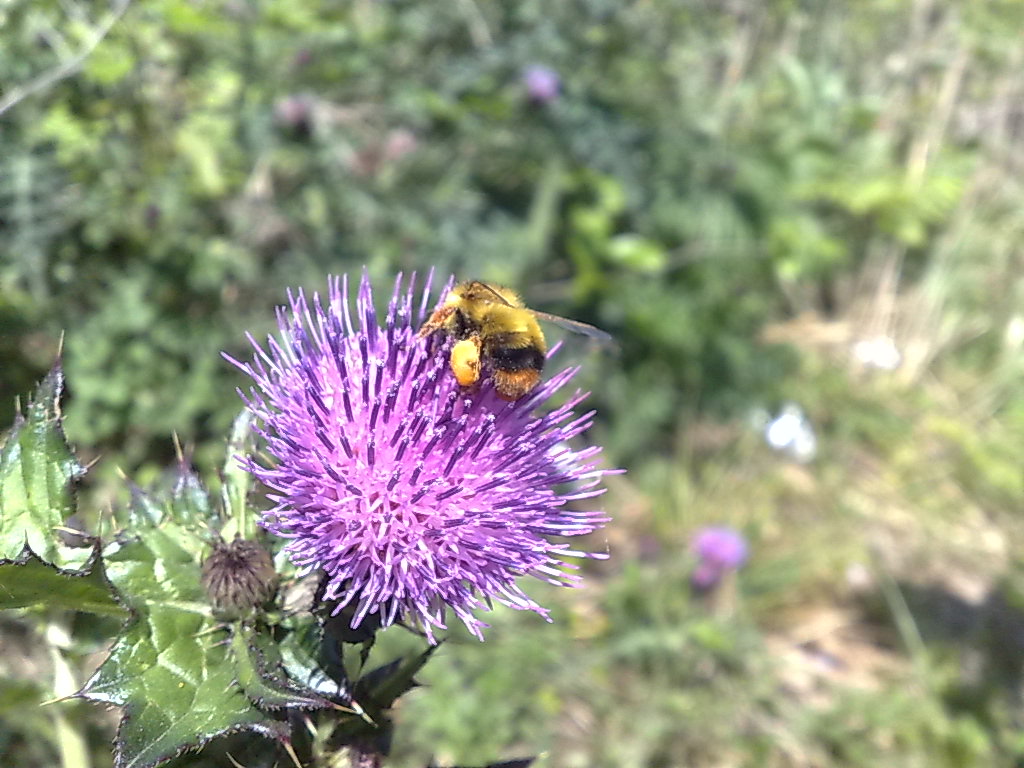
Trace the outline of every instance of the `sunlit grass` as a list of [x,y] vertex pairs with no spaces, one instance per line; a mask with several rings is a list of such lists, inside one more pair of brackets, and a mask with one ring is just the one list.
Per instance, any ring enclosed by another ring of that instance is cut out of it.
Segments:
[[[556,766],[875,766],[1009,766],[1015,740],[1008,728],[1009,692],[985,682],[992,611],[985,605],[1008,563],[1012,493],[1005,486],[1002,445],[1013,437],[1005,424],[977,424],[937,387],[907,388],[886,375],[858,378],[812,353],[802,374],[788,384],[819,430],[821,453],[811,464],[798,465],[770,451],[760,435],[743,424],[724,429],[710,454],[694,449],[657,459],[613,484],[609,508],[620,514],[609,535],[612,559],[592,569],[586,589],[556,596],[555,625],[504,612],[486,649],[468,640],[450,643],[402,714],[404,765],[415,765],[413,744],[432,743],[449,762],[473,763],[498,749],[505,758],[544,751],[541,764]],[[746,533],[752,549],[751,561],[725,589],[736,595],[701,599],[689,589],[689,536],[705,524],[729,524]],[[454,706],[457,690],[474,689],[476,706]]]

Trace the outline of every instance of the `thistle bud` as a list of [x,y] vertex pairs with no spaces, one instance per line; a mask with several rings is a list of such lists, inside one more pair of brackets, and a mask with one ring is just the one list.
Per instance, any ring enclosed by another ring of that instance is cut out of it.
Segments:
[[216,542],[212,553],[203,561],[201,580],[214,611],[230,617],[239,617],[270,600],[277,590],[278,577],[269,553],[257,542],[237,538],[230,543]]

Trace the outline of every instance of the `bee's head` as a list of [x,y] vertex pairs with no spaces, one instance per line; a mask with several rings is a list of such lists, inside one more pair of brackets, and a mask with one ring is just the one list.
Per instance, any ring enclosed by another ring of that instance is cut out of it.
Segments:
[[479,329],[479,322],[474,321],[468,308],[464,306],[456,306],[448,321],[448,333],[457,340],[462,340],[467,338],[473,333]]

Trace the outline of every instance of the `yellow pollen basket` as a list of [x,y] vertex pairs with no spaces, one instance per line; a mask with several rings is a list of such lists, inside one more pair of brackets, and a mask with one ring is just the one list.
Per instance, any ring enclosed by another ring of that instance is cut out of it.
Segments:
[[450,367],[460,387],[470,387],[480,379],[480,338],[474,337],[456,342],[452,348],[450,358]]

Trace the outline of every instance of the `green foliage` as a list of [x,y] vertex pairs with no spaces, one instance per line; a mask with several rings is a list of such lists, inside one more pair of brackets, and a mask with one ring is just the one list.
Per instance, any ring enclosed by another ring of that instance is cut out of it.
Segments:
[[226,649],[212,635],[195,636],[202,628],[202,620],[179,610],[153,606],[120,637],[106,661],[82,692],[86,698],[125,707],[125,714],[118,735],[115,759],[118,766],[145,766],[159,764],[189,748],[201,746],[217,736],[241,730],[249,730],[282,740],[287,736],[285,727],[259,710],[236,684],[235,669],[228,661]]
[[[870,3],[846,14],[822,14],[800,5],[765,4],[744,15],[677,2],[610,11],[604,2],[457,5],[430,15],[411,2],[298,9],[170,0],[129,9],[75,75],[15,105],[2,145],[0,212],[11,231],[0,277],[14,313],[29,312],[51,341],[67,328],[66,360],[75,384],[67,425],[75,440],[102,448],[128,466],[164,459],[157,448],[174,431],[199,443],[195,459],[208,469],[217,455],[206,441],[228,428],[233,374],[215,353],[236,348],[246,327],[260,335],[285,286],[317,287],[327,271],[434,267],[517,285],[534,306],[603,325],[616,335],[624,355],[603,361],[609,386],[599,393],[614,450],[628,458],[650,444],[667,445],[680,413],[738,411],[753,394],[769,394],[792,359],[757,342],[764,322],[803,305],[806,292],[857,265],[880,243],[925,251],[958,203],[972,171],[971,146],[949,141],[931,161],[905,172],[904,152],[936,105],[922,95],[897,113],[871,83],[908,12],[904,4]],[[51,39],[37,51],[32,36],[68,25],[63,5],[14,2],[3,66],[18,82],[55,64],[65,51]],[[519,78],[524,67],[541,61],[562,74],[561,96],[544,106],[529,102]],[[645,390],[645,413],[619,419],[617,406]],[[88,16],[64,42],[69,50],[88,35]],[[20,367],[39,365],[22,346],[16,349]],[[968,24],[964,45],[983,45]],[[992,20],[971,14],[979,29]]]
[[231,649],[234,666],[233,672],[238,685],[248,700],[260,708],[273,710],[290,708],[323,709],[331,706],[328,701],[303,690],[285,675],[279,649],[267,634],[256,631],[251,626],[240,624],[232,628]]
[[253,415],[245,409],[235,419],[228,440],[225,462],[220,474],[221,482],[221,508],[226,519],[220,534],[227,540],[233,539],[236,535],[246,539],[254,539],[257,535],[255,519],[249,500],[253,480],[251,475],[241,467],[240,457],[248,454],[252,449],[254,436],[252,430]]
[[125,613],[113,596],[100,559],[93,556],[81,571],[61,570],[43,561],[29,551],[22,558],[11,561],[0,562],[0,582],[5,586],[0,597],[0,609],[9,609],[37,605],[66,610],[78,610],[93,613],[123,617]]
[[[246,730],[286,741],[288,726],[261,709],[267,688],[281,682],[272,676],[278,674],[260,655],[257,663],[250,655],[258,653],[256,643],[242,626],[234,626],[230,645],[223,640],[224,628],[214,620],[199,578],[202,553],[208,548],[215,521],[210,500],[195,475],[182,466],[169,493],[162,501],[137,490],[128,528],[104,548],[103,559],[108,577],[131,616],[106,660],[80,692],[81,697],[124,707],[117,739],[115,761],[118,766],[146,766],[159,764],[187,749],[199,747],[220,735]],[[261,686],[255,679],[263,669],[272,678]],[[297,694],[292,706],[311,703]],[[274,708],[287,705],[275,700],[268,705]]]
[[38,388],[27,409],[27,417],[19,415],[12,429],[5,436],[0,453],[0,559],[7,561],[19,558],[25,550],[47,563],[62,564],[75,557],[61,550],[54,533],[75,510],[71,484],[85,472],[65,443],[59,421],[63,374],[59,367],[55,367]]
[[[193,471],[181,465],[166,496],[155,496],[136,489],[124,530],[103,549],[103,563],[120,600],[131,610],[131,616],[104,663],[80,691],[82,697],[123,707],[123,715],[116,742],[116,766],[147,766],[161,764],[185,751],[202,747],[216,738],[247,731],[287,744],[292,740],[291,727],[279,711],[337,709],[337,705],[290,678],[270,625],[236,621],[228,626],[214,619],[200,580],[200,564],[213,536],[244,529],[250,515],[244,503],[248,481],[236,471],[224,476],[224,498],[235,505],[219,511]],[[248,441],[248,418],[238,419],[232,444],[236,448]],[[231,516],[230,527],[221,512]],[[354,713],[349,719],[361,721]]]
[[[125,621],[104,661],[74,696],[123,708],[113,756],[116,768],[156,766],[235,734],[249,733],[273,739],[281,746],[323,759],[339,746],[381,737],[390,731],[389,711],[396,699],[416,685],[414,678],[434,650],[411,652],[363,674],[328,669],[325,695],[297,681],[325,677],[319,663],[327,646],[342,654],[340,643],[319,631],[312,615],[249,617],[226,625],[215,618],[201,578],[203,559],[217,538],[253,530],[253,516],[248,504],[249,476],[238,469],[238,456],[231,452],[222,476],[222,505],[215,504],[195,473],[181,459],[165,491],[150,493],[134,487],[131,506],[120,516],[120,528],[109,539],[85,535],[93,546],[78,549],[81,569],[61,568],[35,554],[34,548],[65,565],[72,559],[63,553],[74,548],[56,546],[59,522],[76,512],[68,485],[83,472],[63,440],[60,417],[61,371],[56,367],[38,388],[27,410],[9,434],[2,453],[0,539],[17,543],[18,557],[0,560],[0,608],[93,613]],[[84,738],[60,714],[54,716],[65,763],[83,761]],[[251,441],[249,415],[236,419],[228,451],[243,451]],[[319,751],[305,736],[315,710],[328,714],[317,719],[326,733]],[[309,712],[300,734],[294,734],[288,713]],[[71,664],[54,648],[54,666],[65,670]],[[69,752],[76,741],[81,741],[75,758]],[[278,754],[272,746],[264,754]]]
[[[583,648],[570,652],[570,641],[560,625],[547,626],[543,643],[514,617],[497,610],[495,617],[498,621],[483,644],[462,631],[455,631],[420,677],[424,686],[410,695],[400,711],[396,733],[396,760],[403,765],[422,764],[423,745],[430,745],[440,764],[480,764],[504,752],[507,756],[531,754],[550,748],[557,730],[556,716],[564,704],[563,693],[580,682]],[[509,745],[524,745],[509,754]]]
[[[198,565],[213,536],[255,535],[247,477],[230,456],[247,451],[244,417],[222,446],[237,408],[235,371],[218,356],[264,334],[287,285],[316,290],[327,272],[436,270],[513,284],[533,307],[595,323],[615,334],[616,347],[592,354],[584,371],[611,463],[629,465],[646,518],[618,525],[628,540],[651,536],[667,554],[648,565],[615,569],[588,616],[534,634],[511,620],[485,647],[456,637],[420,675],[429,685],[410,696],[403,755],[416,766],[429,743],[445,761],[488,760],[499,751],[550,745],[554,764],[665,765],[994,765],[1024,753],[1012,726],[1020,716],[1003,684],[964,685],[969,703],[952,701],[954,661],[910,659],[915,670],[863,693],[797,694],[763,640],[787,629],[799,605],[841,602],[842,570],[866,548],[894,540],[908,572],[919,565],[903,548],[924,530],[943,571],[959,575],[953,544],[1019,547],[1021,318],[1024,188],[1018,179],[1021,3],[879,0],[840,7],[788,0],[749,4],[550,2],[368,3],[317,4],[174,0],[134,4],[102,35],[121,4],[13,0],[0,7],[0,111],[0,413],[49,369],[61,340],[70,383],[66,427],[86,463],[101,456],[84,489],[106,499],[117,496],[119,466],[142,484],[176,461],[170,436],[177,433],[206,478],[221,473],[214,495],[179,465],[166,492],[139,493],[95,549],[66,546],[82,469],[57,430],[61,374],[49,376],[0,450],[0,600],[65,671],[103,648],[115,617],[128,607],[133,623],[95,680],[97,694],[142,712],[123,737],[161,732],[150,758],[239,726],[281,736],[282,706],[308,714],[324,744],[337,721],[316,702],[358,687],[364,664],[322,676],[323,639],[311,624],[279,622],[274,629],[215,624],[199,587]],[[766,325],[810,312],[856,333],[892,333],[905,355],[904,368],[888,386],[848,378],[833,354],[800,363],[793,351],[764,343]],[[727,518],[752,535],[760,553],[741,578],[738,616],[711,616],[686,594],[685,535],[695,524]],[[795,399],[820,430],[821,459],[809,468],[779,467],[750,436],[725,450],[695,445],[708,419]],[[39,675],[31,681],[1,678],[4,707],[0,762],[54,765],[79,716],[24,715],[25,703],[69,695]],[[403,665],[371,664],[346,727],[368,725],[382,689],[409,686],[421,652],[402,648]],[[259,755],[227,737],[179,763],[262,765],[281,756],[270,741]],[[541,62],[562,76],[560,96],[544,106],[527,99],[520,73]],[[53,645],[45,606],[76,609],[73,643]],[[975,578],[996,578],[1001,549],[976,552]],[[155,662],[147,678],[143,660],[181,661],[185,680]],[[83,54],[80,62],[39,89],[25,89]],[[83,515],[98,533],[112,518],[91,508]],[[615,563],[635,555],[630,543],[614,542]],[[146,695],[168,695],[169,709],[141,705]],[[221,709],[187,708],[195,696]],[[926,395],[934,375],[948,391]],[[566,722],[585,735],[558,738]],[[588,349],[570,341],[568,358]]]

